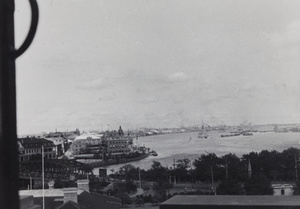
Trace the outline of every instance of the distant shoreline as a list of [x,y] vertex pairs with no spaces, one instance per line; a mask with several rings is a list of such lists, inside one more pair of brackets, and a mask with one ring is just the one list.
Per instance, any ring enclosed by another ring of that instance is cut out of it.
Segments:
[[129,159],[109,160],[111,161],[103,162],[102,160],[98,159],[82,159],[76,161],[89,165],[93,168],[108,166],[112,165],[128,163],[129,162],[138,161],[146,158],[151,155],[146,153],[142,155],[141,156]]

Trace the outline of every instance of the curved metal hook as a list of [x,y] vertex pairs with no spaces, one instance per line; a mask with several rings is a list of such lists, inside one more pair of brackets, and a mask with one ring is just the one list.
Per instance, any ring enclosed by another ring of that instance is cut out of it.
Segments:
[[31,9],[32,16],[31,17],[31,23],[29,31],[27,36],[25,40],[22,45],[21,45],[19,49],[18,49],[13,52],[13,56],[16,58],[18,57],[26,51],[31,44],[36,33],[38,22],[39,17],[39,13],[38,6],[36,0],[29,0]]

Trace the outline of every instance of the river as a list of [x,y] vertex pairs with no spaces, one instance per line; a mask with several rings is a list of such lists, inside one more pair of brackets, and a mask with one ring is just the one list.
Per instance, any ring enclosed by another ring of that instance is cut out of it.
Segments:
[[[206,139],[198,139],[198,132],[193,132],[191,133],[181,133],[161,135],[156,135],[144,137],[140,137],[138,140],[134,140],[134,144],[149,147],[157,152],[159,156],[150,156],[140,161],[130,162],[133,166],[148,170],[150,168],[154,160],[159,162],[164,166],[171,167],[174,160],[187,157],[191,160],[193,160],[202,154],[207,154],[205,152],[214,153],[220,156],[230,153],[233,153],[240,157],[244,154],[246,154],[252,151],[258,152],[264,150],[274,150],[281,151],[291,147],[300,148],[300,133],[276,133],[272,132],[262,133],[257,132],[250,136],[219,137],[220,135],[225,133],[213,132],[209,132],[209,137]],[[110,174],[112,168],[116,171],[121,167],[125,165],[123,164],[106,166],[108,174]],[[93,171],[95,175],[99,175],[99,168],[95,168]]]

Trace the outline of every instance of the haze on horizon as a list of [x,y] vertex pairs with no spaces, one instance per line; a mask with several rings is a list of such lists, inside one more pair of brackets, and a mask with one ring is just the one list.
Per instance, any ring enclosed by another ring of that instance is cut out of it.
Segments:
[[[38,0],[40,15],[38,30],[32,46],[17,61],[17,118],[18,134],[39,133],[44,131],[69,130],[117,129],[120,124],[125,130],[143,127],[173,127],[201,125],[202,121],[210,125],[229,124],[239,124],[246,121],[256,124],[281,123],[300,123],[300,70],[300,1],[266,0],[241,1],[237,0],[191,0],[187,1],[171,0],[129,0],[125,1],[107,0]],[[30,13],[29,2],[18,0],[16,4],[15,18],[16,46],[21,45],[29,27]]]

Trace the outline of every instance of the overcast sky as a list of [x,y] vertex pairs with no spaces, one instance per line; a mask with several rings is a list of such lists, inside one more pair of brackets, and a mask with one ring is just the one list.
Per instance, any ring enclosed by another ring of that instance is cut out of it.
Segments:
[[[17,83],[18,133],[23,134],[57,130],[61,131],[78,129],[85,130],[117,129],[120,124],[125,129],[133,129],[143,127],[172,127],[201,125],[202,121],[210,125],[228,124],[235,125],[246,122],[254,124],[281,123],[295,123],[300,121],[300,0],[252,0],[246,1],[232,0],[154,0],[38,0],[40,15],[38,30],[33,43],[26,53],[17,59]],[[30,15],[28,1],[16,0],[16,8],[15,15],[16,45],[19,46],[25,37],[29,26]]]

